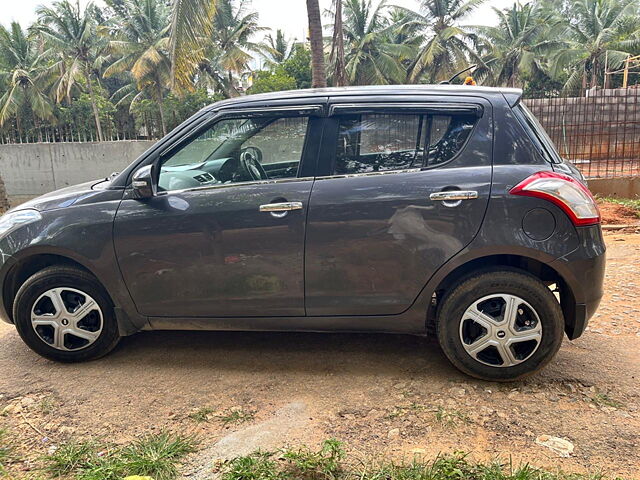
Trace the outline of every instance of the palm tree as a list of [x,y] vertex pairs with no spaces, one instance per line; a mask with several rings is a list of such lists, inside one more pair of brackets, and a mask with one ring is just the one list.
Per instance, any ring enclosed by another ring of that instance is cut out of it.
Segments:
[[330,57],[330,63],[335,67],[334,80],[334,84],[337,86],[343,86],[347,85],[345,60],[344,37],[343,17],[342,0],[334,0],[334,8],[335,12],[334,19],[332,45]]
[[583,89],[596,86],[603,73],[605,66],[610,70],[619,68],[632,50],[640,45],[640,19],[637,14],[636,0],[574,0],[570,5],[570,16],[565,22],[568,34],[568,46],[554,55],[552,73],[557,76],[563,71],[570,71],[569,77],[565,84],[565,90],[572,91],[580,87]]
[[193,76],[199,64],[205,56],[205,48],[213,31],[213,24],[217,0],[173,0],[170,33],[170,56],[172,65],[171,76],[171,84],[173,89],[177,91],[184,91],[193,88]]
[[162,104],[170,82],[171,63],[168,54],[169,40],[169,12],[163,3],[156,0],[108,0],[107,4],[117,13],[113,20],[112,39],[109,44],[111,53],[117,58],[104,72],[104,78],[124,74],[129,76],[135,84],[135,90],[127,85],[115,93],[121,103],[128,102],[132,107],[138,101],[146,97],[152,98],[158,105],[163,136],[167,131]]
[[560,38],[556,39],[552,34],[554,22],[551,14],[542,12],[538,6],[530,3],[522,5],[516,1],[511,8],[503,10],[493,8],[499,19],[498,26],[478,26],[474,28],[480,39],[486,43],[489,51],[483,60],[487,67],[491,83],[496,85],[512,87],[523,86],[524,79],[536,76],[545,76],[547,69],[545,54],[564,47],[564,43]]
[[403,62],[415,55],[415,49],[408,43],[397,43],[394,35],[403,25],[391,22],[386,13],[387,8],[386,0],[379,1],[374,7],[371,0],[346,0],[344,7],[345,67],[348,83],[354,85],[385,84],[402,83],[406,77],[406,71]]
[[268,50],[263,44],[254,42],[250,39],[267,29],[258,25],[258,12],[248,11],[249,0],[217,0],[217,9],[214,18],[214,29],[204,59],[199,63],[200,71],[225,72],[228,95],[234,95],[238,93],[236,82],[236,77],[241,76],[249,70],[249,65],[255,54],[264,54]]
[[100,118],[93,83],[94,79],[99,82],[99,68],[104,59],[102,54],[107,42],[97,34],[97,24],[94,11],[95,6],[90,2],[83,11],[78,3],[72,4],[67,0],[63,0],[54,3],[52,7],[40,7],[36,10],[38,17],[38,21],[34,28],[42,37],[49,49],[48,54],[57,60],[53,67],[60,72],[56,97],[59,103],[64,98],[70,98],[70,92],[77,83],[84,81],[89,93],[99,141],[104,140]]
[[327,87],[324,54],[323,35],[320,11],[318,0],[306,0],[307,4],[307,8],[309,31],[309,39],[312,57],[312,87],[315,88]]
[[264,45],[266,65],[269,68],[273,68],[281,64],[289,58],[293,52],[293,48],[294,42],[287,40],[284,33],[281,29],[277,29],[276,32],[275,38],[270,34],[266,35]]
[[0,126],[4,125],[7,120],[15,116],[19,133],[21,134],[21,117],[20,112],[26,109],[30,109],[34,117],[44,120],[53,119],[53,108],[45,92],[49,83],[46,67],[43,57],[34,42],[30,40],[17,22],[13,22],[8,30],[0,25],[0,85],[4,93],[0,98]]
[[487,0],[421,0],[421,13],[413,12],[414,21],[421,25],[425,41],[410,69],[407,81],[414,84],[424,78],[427,82],[431,83],[449,78],[452,74],[467,66],[470,60],[481,64],[481,60],[472,47],[473,35],[460,25],[474,11]]

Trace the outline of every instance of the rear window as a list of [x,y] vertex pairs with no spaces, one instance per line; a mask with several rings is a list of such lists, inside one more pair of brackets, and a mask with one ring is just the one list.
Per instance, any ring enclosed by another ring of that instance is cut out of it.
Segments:
[[541,155],[550,163],[562,163],[562,160],[556,149],[555,145],[535,116],[525,105],[520,102],[513,109],[518,119],[536,145],[539,150]]
[[474,126],[477,118],[470,115],[397,114],[352,114],[339,116],[339,129],[334,174],[352,174],[378,172],[412,168],[422,168],[438,166],[452,159],[462,149]]

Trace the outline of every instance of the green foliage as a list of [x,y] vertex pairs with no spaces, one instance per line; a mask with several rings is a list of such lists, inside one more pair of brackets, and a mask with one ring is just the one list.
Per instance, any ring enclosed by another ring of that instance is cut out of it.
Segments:
[[13,449],[8,440],[8,435],[7,430],[2,428],[0,431],[0,477],[4,473],[6,464],[9,460]]
[[282,68],[279,68],[275,71],[262,71],[254,73],[254,80],[252,85],[248,91],[248,93],[253,94],[279,91],[295,89],[297,87],[296,80],[284,72]]
[[624,206],[633,210],[634,210],[637,216],[640,217],[640,198],[631,199],[623,198],[622,199],[613,197],[606,197],[601,200],[607,202],[612,203]]
[[211,414],[214,413],[214,409],[207,407],[201,407],[188,415],[188,418],[198,423],[202,423],[208,421]]
[[240,409],[232,409],[222,414],[217,416],[217,419],[225,426],[232,424],[239,424],[244,423],[250,421],[255,417],[254,413]]
[[301,45],[296,45],[292,55],[287,60],[282,63],[282,69],[286,75],[295,79],[296,88],[301,89],[311,88],[312,73],[311,75],[311,55],[310,50]]
[[45,458],[46,464],[45,471],[55,477],[70,475],[79,480],[119,480],[127,476],[136,475],[152,477],[156,480],[172,480],[178,476],[177,465],[186,455],[195,451],[196,443],[193,437],[187,437],[165,433],[143,437],[130,445],[120,448],[101,445],[96,442],[72,443],[63,445],[52,454]]
[[396,463],[382,459],[367,461],[354,460],[346,457],[340,443],[334,440],[327,440],[318,452],[304,448],[297,450],[288,450],[271,453],[259,452],[234,459],[223,466],[222,480],[411,480],[603,480],[605,476],[597,474],[589,475],[569,474],[558,471],[554,472],[538,469],[526,464],[517,467],[508,462],[477,463],[470,461],[463,452],[440,456],[430,462],[416,457],[410,462]]

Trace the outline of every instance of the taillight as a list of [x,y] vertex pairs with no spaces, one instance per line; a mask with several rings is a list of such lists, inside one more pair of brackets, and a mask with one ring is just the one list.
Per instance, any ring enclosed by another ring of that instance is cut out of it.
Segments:
[[600,222],[600,214],[595,200],[588,188],[584,185],[570,176],[554,172],[543,171],[533,174],[511,189],[509,194],[528,196],[540,198],[550,201],[567,213],[574,225],[579,226],[592,225]]

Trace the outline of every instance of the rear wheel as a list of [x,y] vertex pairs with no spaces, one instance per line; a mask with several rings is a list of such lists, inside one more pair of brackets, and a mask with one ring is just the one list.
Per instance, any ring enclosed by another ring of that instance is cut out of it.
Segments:
[[481,379],[497,381],[510,381],[535,373],[546,365],[556,354],[562,342],[564,321],[560,305],[550,290],[538,279],[525,273],[503,270],[497,270],[480,273],[469,277],[454,287],[444,299],[437,317],[437,335],[443,351],[454,365],[463,372]]
[[117,325],[110,300],[104,289],[94,277],[85,271],[72,267],[59,266],[47,268],[33,275],[19,289],[14,304],[14,321],[19,334],[26,344],[37,353],[47,358],[58,361],[71,362],[83,361],[98,358],[108,353],[117,345],[119,338]]

